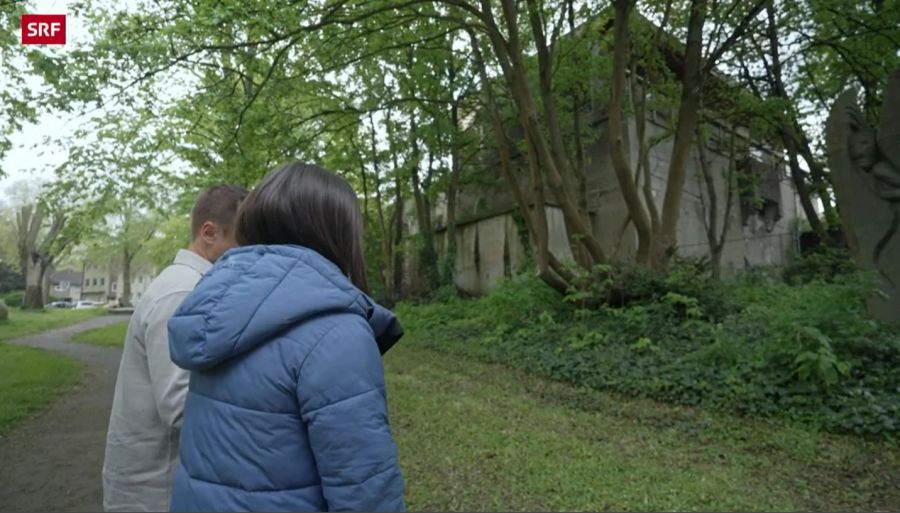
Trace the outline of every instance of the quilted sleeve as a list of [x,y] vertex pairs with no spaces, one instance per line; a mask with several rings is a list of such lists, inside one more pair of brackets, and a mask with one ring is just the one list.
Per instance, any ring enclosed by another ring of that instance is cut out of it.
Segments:
[[302,419],[306,425],[329,511],[405,511],[403,481],[397,459],[397,451],[389,426],[382,362],[371,328],[361,319],[344,318],[332,327],[307,356],[301,367],[297,388],[297,394]]

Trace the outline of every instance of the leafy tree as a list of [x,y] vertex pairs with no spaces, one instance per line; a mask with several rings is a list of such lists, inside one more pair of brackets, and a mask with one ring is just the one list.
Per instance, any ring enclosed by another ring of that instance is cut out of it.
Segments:
[[[829,109],[834,98],[848,86],[862,89],[864,110],[870,122],[874,122],[880,105],[880,90],[890,72],[900,66],[900,57],[896,50],[900,45],[900,6],[897,1],[845,2],[830,0],[808,0],[797,2],[769,0],[766,4],[766,30],[750,34],[740,43],[745,48],[735,64],[740,67],[742,80],[757,96],[768,101],[769,107],[763,115],[770,129],[781,141],[786,152],[791,176],[810,227],[824,237],[839,224],[823,147],[821,114]],[[821,202],[824,214],[821,219],[814,206],[817,199]]]
[[[453,262],[460,189],[476,174],[504,179],[528,232],[537,274],[563,292],[580,283],[576,276],[609,268],[619,251],[601,247],[594,221],[622,238],[634,226],[637,262],[664,270],[678,248],[677,233],[685,183],[695,170],[705,185],[707,175],[688,158],[708,123],[724,117],[730,127],[748,127],[753,138],[783,145],[793,181],[812,225],[832,225],[836,217],[817,129],[807,121],[849,80],[861,86],[868,103],[877,101],[879,82],[896,63],[897,2],[782,1],[616,0],[609,6],[574,0],[374,0],[334,0],[286,3],[227,0],[164,0],[126,5],[98,0],[86,2],[83,12],[97,39],[89,48],[44,60],[41,67],[58,107],[89,112],[102,106],[85,128],[67,139],[71,157],[59,174],[63,189],[85,195],[90,201],[148,190],[188,191],[208,184],[226,182],[252,185],[270,168],[289,159],[315,160],[341,172],[361,194],[370,262],[377,271],[376,282],[388,299],[398,297],[404,282],[416,281],[431,289],[440,282],[433,210],[442,201],[447,206],[445,255]],[[620,227],[591,217],[586,169],[591,165],[586,150],[604,129],[627,218]],[[577,272],[550,249],[547,207],[561,209]],[[672,142],[662,198],[655,199],[649,155],[664,141]],[[714,198],[707,186],[707,221],[717,219],[732,206],[730,198]],[[645,122],[652,112],[670,112],[671,124],[659,136]],[[720,255],[724,238],[716,221],[707,226],[712,256]],[[825,204],[825,224],[815,216],[815,199]],[[415,234],[404,221],[407,204],[418,228]],[[420,276],[403,278],[408,263],[417,263]],[[634,157],[625,150],[626,136],[637,150]]]
[[[22,128],[24,124],[35,120],[37,116],[31,84],[28,79],[30,75],[29,61],[36,63],[41,60],[41,53],[22,46],[19,40],[19,27],[21,14],[27,12],[28,2],[5,1],[0,3],[0,23],[7,29],[0,31],[0,71],[5,79],[0,84],[0,160],[11,147],[11,135]],[[0,179],[6,175],[5,170],[0,167]]]
[[49,276],[56,261],[71,245],[77,236],[78,222],[70,219],[70,214],[60,210],[52,211],[44,204],[36,203],[21,206],[16,215],[17,243],[20,267],[25,277],[25,296],[22,308],[31,309],[42,309],[47,299]]
[[90,250],[88,256],[102,261],[117,260],[122,273],[120,305],[124,307],[130,306],[132,268],[136,258],[140,254],[145,253],[147,244],[157,233],[160,220],[125,201],[114,213],[107,215],[93,231],[92,236],[85,241]]

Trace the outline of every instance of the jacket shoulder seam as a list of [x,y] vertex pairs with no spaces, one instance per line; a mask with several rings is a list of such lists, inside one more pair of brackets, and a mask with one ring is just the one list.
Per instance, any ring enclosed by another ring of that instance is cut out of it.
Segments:
[[356,393],[329,403],[318,407],[303,414],[304,416],[312,414],[324,409],[341,403],[361,396],[375,392],[380,392],[384,391],[384,387],[379,386],[375,386],[362,392]]
[[256,490],[236,485],[217,482],[197,477],[185,471],[186,476],[190,479],[215,486],[240,490],[247,493],[280,493],[285,491],[307,489],[321,486],[320,483],[300,486],[294,486],[281,488],[265,489]]
[[[337,321],[332,321],[330,326],[318,337],[311,347],[309,351],[307,351],[302,360],[299,367],[298,376],[302,373],[307,360],[321,345],[331,332],[337,327],[341,325],[341,323]],[[348,304],[345,311],[340,312],[338,315],[351,315],[355,317],[360,317],[356,313],[349,311],[349,307],[358,299],[355,295]]]
[[258,413],[278,415],[297,415],[297,413],[293,411],[288,412],[280,411],[265,410],[257,408],[252,408],[221,399],[213,397],[207,394],[201,393],[195,390],[189,390],[189,392],[205,399],[228,406]]

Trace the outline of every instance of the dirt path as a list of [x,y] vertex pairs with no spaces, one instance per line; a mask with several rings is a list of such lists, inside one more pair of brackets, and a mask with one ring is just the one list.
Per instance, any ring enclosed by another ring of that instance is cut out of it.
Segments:
[[0,438],[0,511],[102,511],[101,472],[109,412],[121,353],[119,349],[69,343],[70,338],[79,331],[128,320],[126,316],[103,316],[68,327],[11,341],[9,343],[37,347],[63,354],[86,363],[87,367],[78,383],[73,389],[56,400],[46,409],[22,422],[6,436]]

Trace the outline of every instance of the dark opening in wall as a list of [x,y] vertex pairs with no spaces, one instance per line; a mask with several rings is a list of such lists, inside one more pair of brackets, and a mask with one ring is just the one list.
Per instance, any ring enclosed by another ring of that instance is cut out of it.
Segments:
[[503,259],[503,273],[505,277],[511,277],[512,273],[511,264],[511,260],[508,234],[504,231],[504,236]]
[[474,250],[473,260],[475,265],[476,271],[480,273],[480,259],[479,238],[479,234],[476,226],[475,231]]

